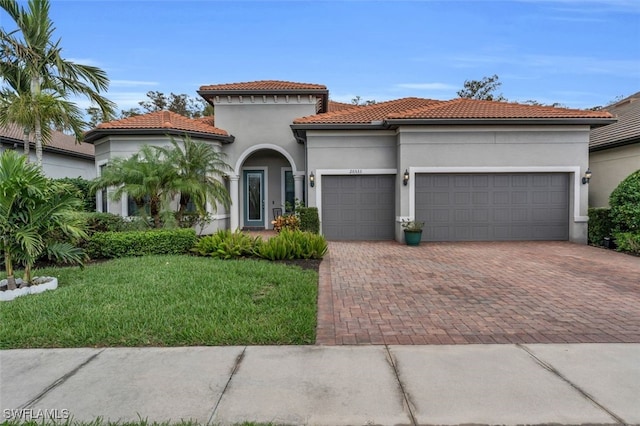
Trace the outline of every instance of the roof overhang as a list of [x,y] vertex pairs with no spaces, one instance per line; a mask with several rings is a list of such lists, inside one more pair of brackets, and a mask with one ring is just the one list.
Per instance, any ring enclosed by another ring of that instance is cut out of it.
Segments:
[[186,135],[196,138],[219,141],[226,144],[233,143],[235,138],[233,135],[219,135],[208,133],[184,130],[172,129],[93,129],[85,134],[83,141],[89,143],[93,143],[100,139],[111,135],[126,136],[156,136],[160,135],[169,136],[176,136],[180,137]]
[[[245,96],[288,95],[313,95],[320,96],[322,100],[322,109],[317,113],[322,113],[327,112],[329,96],[329,89],[257,89],[257,90],[241,89],[204,90],[199,90],[196,92],[206,100],[209,101],[211,97],[220,96]],[[209,103],[213,106],[213,101]]]
[[473,118],[469,119],[461,118],[454,118],[452,119],[388,119],[384,122],[390,127],[396,127],[404,125],[533,125],[588,125],[592,128],[600,127],[617,122],[616,118],[501,118],[489,119]]
[[368,124],[340,123],[324,123],[294,124],[290,125],[296,139],[300,143],[304,143],[306,140],[306,132],[309,130],[384,130],[390,128],[381,121],[376,121]]
[[615,141],[601,144],[594,146],[589,146],[589,152],[603,151],[604,150],[620,147],[636,144],[640,144],[640,138],[636,137],[627,139]]
[[[93,161],[95,159],[95,155],[65,149],[49,145],[43,145],[43,152],[53,153],[71,157],[89,160]],[[5,145],[11,145],[12,147],[23,146],[25,141],[21,140],[18,140],[11,138],[4,137],[0,137],[0,144]],[[31,141],[30,146],[35,150],[35,143]]]

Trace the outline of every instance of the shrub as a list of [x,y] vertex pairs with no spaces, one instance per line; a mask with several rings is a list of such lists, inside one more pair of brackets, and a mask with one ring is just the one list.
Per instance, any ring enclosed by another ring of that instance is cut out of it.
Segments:
[[618,251],[623,251],[632,253],[640,256],[640,232],[617,232],[614,234],[616,241]]
[[120,216],[110,213],[92,212],[90,213],[85,213],[84,215],[86,219],[87,228],[89,233],[102,232],[116,232],[123,231],[125,226],[125,220]]
[[611,194],[609,201],[611,209],[611,217],[614,225],[617,230],[622,232],[631,231],[640,231],[640,169],[625,178]]
[[65,178],[55,179],[55,181],[68,184],[72,186],[76,190],[73,194],[82,201],[82,207],[83,211],[88,212],[94,212],[96,208],[95,191],[91,191],[91,181],[78,177],[76,178]]
[[315,234],[319,234],[320,226],[318,210],[316,207],[299,207],[296,211],[299,216],[300,220],[300,229],[303,231],[310,232]]
[[272,221],[272,223],[274,226],[274,230],[279,233],[282,229],[293,230],[298,230],[300,227],[300,219],[295,215],[286,215],[284,216],[279,216]]
[[89,238],[86,251],[91,258],[115,258],[156,254],[182,254],[190,252],[196,242],[195,229],[173,229],[169,230],[132,231],[122,232],[96,232]]
[[322,259],[327,250],[327,243],[323,236],[307,232],[297,230],[293,231],[284,229],[277,236],[258,244],[256,248],[256,254],[260,257],[270,260],[314,259]]
[[588,225],[588,242],[594,245],[602,246],[604,238],[612,236],[613,224],[611,217],[611,212],[609,208],[589,208],[588,213],[589,218]]
[[211,256],[215,258],[228,259],[244,257],[253,255],[257,242],[261,237],[253,238],[239,231],[232,232],[229,230],[219,230],[214,234],[203,237],[199,239],[192,251],[203,256]]

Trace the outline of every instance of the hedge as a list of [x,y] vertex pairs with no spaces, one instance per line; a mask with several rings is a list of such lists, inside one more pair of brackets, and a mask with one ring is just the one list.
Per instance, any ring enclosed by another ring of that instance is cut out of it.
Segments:
[[133,231],[123,232],[96,232],[89,239],[87,243],[86,252],[91,259],[104,258],[114,258],[160,254],[182,254],[189,253],[196,243],[197,237],[194,229],[171,229],[167,230]]
[[317,234],[319,234],[320,227],[318,211],[317,207],[298,207],[295,212],[299,215],[300,221],[300,230]]
[[640,232],[616,232],[614,235],[618,251],[622,251],[640,255]]
[[588,225],[588,239],[590,244],[601,246],[605,245],[603,242],[605,237],[611,237],[614,225],[611,216],[611,210],[608,208],[589,208],[588,213],[589,218]]

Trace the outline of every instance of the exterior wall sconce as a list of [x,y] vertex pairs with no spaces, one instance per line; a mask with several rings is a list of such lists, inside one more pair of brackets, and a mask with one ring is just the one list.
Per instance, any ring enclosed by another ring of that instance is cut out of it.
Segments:
[[315,176],[313,172],[311,172],[309,178],[310,187],[314,187],[315,185]]
[[403,185],[406,186],[407,186],[409,179],[409,174],[408,170],[405,170],[403,177]]
[[583,177],[582,178],[582,184],[588,184],[592,176],[592,173],[589,168],[588,168]]

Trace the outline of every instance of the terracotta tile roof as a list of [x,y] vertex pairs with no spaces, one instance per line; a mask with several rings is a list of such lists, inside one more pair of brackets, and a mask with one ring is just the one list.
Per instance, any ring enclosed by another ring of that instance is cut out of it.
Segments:
[[201,86],[200,91],[239,91],[254,90],[267,91],[272,90],[276,91],[315,90],[327,90],[326,86],[317,84],[301,83],[273,80],[263,80],[261,81],[247,82],[211,85]]
[[409,110],[399,111],[388,115],[387,119],[544,119],[567,118],[613,118],[607,111],[601,111],[580,110],[542,106],[525,105],[514,103],[478,100],[466,99],[456,99]]
[[224,136],[229,136],[228,131],[214,127],[205,120],[188,118],[176,113],[169,111],[158,111],[99,124],[95,130],[120,129],[118,130],[133,129],[158,130],[162,129],[202,133]]
[[640,92],[633,95],[603,109],[609,112],[619,120],[615,123],[592,130],[590,137],[590,150],[598,150],[633,143],[640,142]]
[[[86,143],[77,143],[75,137],[53,130],[52,133],[52,140],[44,147],[44,151],[57,151],[63,153],[67,152],[72,155],[77,155],[89,158],[89,157],[94,158],[95,149],[93,145]],[[16,141],[14,142],[22,143],[24,136],[23,128],[14,124],[9,125],[0,127],[0,139],[10,139]],[[32,141],[30,145],[35,146]],[[33,140],[33,134],[30,138]]]
[[399,112],[439,104],[443,101],[411,97],[391,101],[378,103],[364,106],[355,106],[351,108],[329,112],[322,114],[303,117],[294,120],[294,124],[368,124],[374,121],[379,121],[387,119],[390,115]]
[[330,100],[328,102],[328,112],[342,111],[342,110],[361,107],[363,105],[356,105],[348,103],[344,103]]

